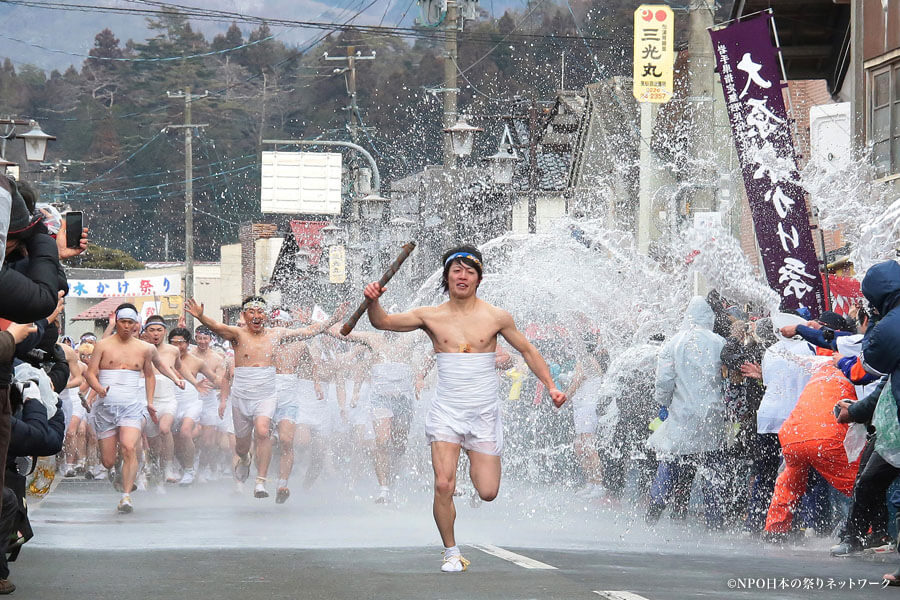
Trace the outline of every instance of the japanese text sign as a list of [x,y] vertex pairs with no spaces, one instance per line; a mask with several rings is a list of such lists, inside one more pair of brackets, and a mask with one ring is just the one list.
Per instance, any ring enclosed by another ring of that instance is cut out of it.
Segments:
[[767,281],[781,295],[784,308],[808,307],[815,317],[824,305],[824,290],[810,228],[804,191],[798,184],[799,175],[789,119],[784,103],[777,50],[772,44],[770,29],[771,15],[765,14],[710,32],[734,140],[741,163],[742,172]]
[[140,296],[176,296],[181,294],[181,276],[154,276],[156,277],[138,278],[90,280],[86,279],[69,279],[69,297],[94,298]]
[[673,94],[674,42],[674,18],[672,10],[667,5],[641,5],[636,9],[634,16],[633,95],[640,102],[663,103],[668,102]]
[[340,284],[346,282],[346,251],[344,245],[334,245],[329,248],[329,282],[336,284]]

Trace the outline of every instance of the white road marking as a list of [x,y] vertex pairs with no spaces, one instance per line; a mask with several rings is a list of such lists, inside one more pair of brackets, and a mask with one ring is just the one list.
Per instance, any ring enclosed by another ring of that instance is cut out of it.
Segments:
[[596,591],[595,589],[594,593],[608,600],[650,600],[645,597],[628,591]]
[[471,544],[472,547],[527,569],[549,569],[554,570],[558,568],[547,564],[493,545],[487,544]]

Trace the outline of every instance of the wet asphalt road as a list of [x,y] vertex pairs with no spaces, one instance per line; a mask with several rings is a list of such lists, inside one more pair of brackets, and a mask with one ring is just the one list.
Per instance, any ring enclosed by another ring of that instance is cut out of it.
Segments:
[[[122,517],[113,511],[118,497],[107,483],[66,480],[33,510],[32,519],[36,534],[11,569],[17,598],[54,599],[108,598],[125,600],[155,598],[278,599],[541,599],[614,598],[619,600],[709,598],[815,598],[900,597],[900,589],[880,589],[880,574],[894,569],[896,555],[873,559],[831,559],[826,552],[831,540],[810,539],[802,546],[772,547],[736,534],[709,535],[694,524],[662,522],[656,530],[646,530],[638,515],[572,500],[569,494],[510,485],[495,503],[475,509],[459,502],[458,537],[464,555],[473,562],[467,574],[440,574],[440,546],[431,518],[426,487],[409,490],[388,507],[373,505],[370,494],[323,483],[309,491],[297,490],[285,506],[235,493],[230,482],[217,482],[188,489],[169,487],[165,496],[148,492],[135,494],[136,513]],[[765,589],[747,590],[748,580]]]

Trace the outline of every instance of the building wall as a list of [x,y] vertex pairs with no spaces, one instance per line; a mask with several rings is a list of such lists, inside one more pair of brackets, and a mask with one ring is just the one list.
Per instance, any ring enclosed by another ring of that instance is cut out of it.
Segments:
[[[565,215],[566,209],[565,199],[561,195],[557,197],[542,197],[537,199],[536,228],[536,233],[545,233],[551,228],[554,222]],[[519,199],[513,206],[512,233],[528,233],[528,197]]]
[[900,49],[900,0],[864,0],[863,13],[865,37],[864,35],[863,60],[869,60],[889,52]]
[[223,307],[232,306],[240,306],[242,298],[242,270],[241,266],[242,250],[242,245],[239,243],[221,246],[220,250],[221,282],[221,304]]

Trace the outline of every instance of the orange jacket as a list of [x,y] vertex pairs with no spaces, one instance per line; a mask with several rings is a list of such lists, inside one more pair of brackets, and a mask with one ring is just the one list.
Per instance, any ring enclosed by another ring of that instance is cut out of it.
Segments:
[[833,410],[835,405],[842,399],[856,400],[855,388],[842,372],[828,362],[817,369],[804,389],[795,407],[779,431],[779,439],[783,447],[789,444],[813,440],[834,440],[842,444],[849,425],[837,423]]

